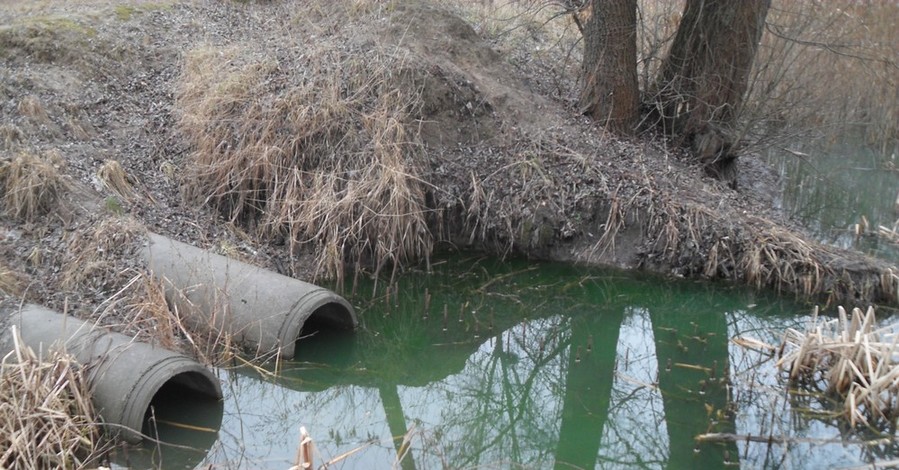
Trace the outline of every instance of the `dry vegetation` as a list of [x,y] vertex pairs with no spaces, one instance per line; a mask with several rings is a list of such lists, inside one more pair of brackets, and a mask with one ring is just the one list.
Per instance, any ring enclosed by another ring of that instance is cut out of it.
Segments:
[[100,167],[97,173],[97,177],[102,186],[107,190],[113,193],[126,202],[133,200],[136,196],[134,178],[127,174],[121,164],[115,160],[106,160]]
[[[833,2],[789,1],[772,2],[751,83],[750,95],[744,109],[745,137],[750,146],[780,145],[799,134],[831,138],[858,131],[866,142],[886,153],[895,150],[899,136],[899,50],[895,46],[899,41],[899,4],[893,1],[863,3],[846,0]],[[458,12],[518,62],[525,62],[548,73],[544,91],[573,104],[579,88],[580,34],[572,15],[564,11],[578,11],[579,2],[540,0],[456,3]],[[675,34],[683,9],[683,1],[641,0],[638,4],[638,73],[641,89],[648,89]]]
[[15,349],[4,358],[0,370],[0,467],[13,469],[84,468],[103,453],[97,417],[89,398],[89,392],[83,368],[78,366],[72,357],[63,352],[53,350],[45,351],[40,357],[23,344],[13,329]]
[[63,163],[61,156],[53,151],[46,154],[37,155],[30,153],[20,153],[7,160],[0,160],[0,199],[3,205],[3,210],[7,216],[29,222],[33,222],[39,217],[53,210],[60,195],[66,189],[66,184],[61,167]]
[[839,404],[841,416],[847,419],[853,427],[860,425],[873,429],[894,429],[899,410],[899,368],[894,359],[899,341],[899,337],[892,328],[877,328],[873,307],[864,311],[856,308],[849,314],[840,306],[838,319],[820,319],[816,310],[806,331],[788,329],[780,348],[781,356],[776,365],[788,372],[790,383],[802,389],[834,399]]
[[0,261],[0,294],[4,293],[11,296],[18,297],[24,293],[26,283],[24,274],[8,266],[5,261]]
[[[109,217],[90,229],[75,232],[68,242],[68,255],[62,274],[60,284],[64,289],[95,297],[98,306],[91,312],[82,314],[86,319],[115,329],[138,339],[186,354],[207,365],[223,365],[229,363],[242,352],[230,336],[211,324],[199,324],[184,319],[179,311],[171,309],[166,296],[167,281],[156,278],[143,262],[139,251],[146,240],[146,228],[134,219],[127,217]],[[213,313],[208,317],[215,318]]]
[[319,252],[317,272],[331,277],[342,275],[344,260],[399,264],[425,257],[433,244],[426,222],[421,170],[423,150],[413,117],[420,105],[414,70],[386,51],[375,51],[363,61],[327,44],[305,50],[305,72],[282,68],[274,57],[253,58],[243,63],[253,53],[237,48],[201,48],[188,54],[177,103],[184,111],[180,126],[195,148],[190,157],[189,196],[213,204],[233,221],[257,228],[257,233],[267,237],[286,237],[293,252],[301,247]]
[[832,139],[849,131],[859,132],[864,141],[885,153],[894,152],[899,138],[899,69],[899,19],[899,3],[892,1],[862,3],[845,0],[834,2],[774,2],[758,59],[755,83],[752,92],[753,104],[752,119],[769,127],[785,127],[795,132],[804,129],[811,129]]
[[112,217],[104,220],[91,229],[74,232],[68,242],[68,256],[63,271],[61,286],[71,290],[94,292],[98,297],[117,291],[133,276],[132,270],[141,265],[136,259],[137,250],[145,238],[145,228],[134,219],[125,217]]

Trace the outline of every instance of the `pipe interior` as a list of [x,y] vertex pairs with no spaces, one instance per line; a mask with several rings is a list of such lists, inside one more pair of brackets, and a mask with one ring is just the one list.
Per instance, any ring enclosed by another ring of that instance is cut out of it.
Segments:
[[356,345],[353,317],[343,304],[336,303],[328,303],[318,308],[306,320],[303,325],[295,347],[296,354],[295,358],[313,362],[329,362],[335,364],[351,363]]
[[349,310],[343,305],[337,302],[328,302],[317,308],[305,321],[302,330],[302,336],[323,330],[352,330],[355,326],[353,316]]
[[158,435],[161,441],[167,428],[192,429],[213,429],[213,436],[221,424],[223,409],[223,404],[214,385],[203,374],[196,372],[184,372],[174,376],[161,386],[152,398],[144,416],[142,433],[154,437]]

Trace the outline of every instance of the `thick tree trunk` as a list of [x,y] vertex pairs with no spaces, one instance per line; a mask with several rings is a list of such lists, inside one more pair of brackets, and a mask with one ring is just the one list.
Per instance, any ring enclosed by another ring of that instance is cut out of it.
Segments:
[[677,138],[678,143],[688,147],[703,164],[709,173],[735,185],[736,175],[735,159],[736,125],[752,66],[771,0],[687,0],[682,20],[668,55],[663,61],[654,91],[655,112],[666,133]]
[[614,132],[622,134],[633,133],[639,113],[639,92],[636,67],[636,0],[601,0],[593,2],[590,15],[584,27],[585,44],[583,64],[584,87],[580,99],[580,107],[582,111]]

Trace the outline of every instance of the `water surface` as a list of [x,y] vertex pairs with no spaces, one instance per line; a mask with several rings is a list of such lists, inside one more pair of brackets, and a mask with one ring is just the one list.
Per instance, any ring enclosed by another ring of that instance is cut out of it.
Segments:
[[[827,146],[819,144],[798,144],[789,151],[778,149],[769,152],[769,161],[783,178],[783,207],[789,214],[803,223],[821,241],[845,248],[855,248],[890,261],[899,261],[899,246],[876,236],[878,226],[892,227],[899,219],[899,161],[895,153],[887,155],[856,143],[850,137]],[[863,220],[868,222],[868,231],[858,235],[853,227],[857,224],[864,224]]]
[[[854,434],[842,429],[822,398],[786,394],[770,356],[733,344],[732,338],[748,336],[776,345],[785,326],[803,327],[809,307],[728,285],[666,280],[609,270],[589,270],[561,265],[457,255],[433,265],[431,274],[415,271],[400,276],[395,289],[361,285],[353,299],[359,310],[363,328],[353,334],[318,331],[299,341],[297,360],[281,364],[278,374],[241,369],[222,370],[225,398],[221,424],[213,443],[202,443],[192,460],[164,460],[165,468],[213,465],[217,468],[289,468],[294,462],[302,425],[316,442],[316,465],[338,458],[333,468],[391,468],[402,453],[401,468],[720,468],[729,466],[811,468],[855,465],[899,457],[892,440],[865,445],[857,442],[883,436]],[[735,442],[696,442],[696,437],[710,432],[739,437]]]

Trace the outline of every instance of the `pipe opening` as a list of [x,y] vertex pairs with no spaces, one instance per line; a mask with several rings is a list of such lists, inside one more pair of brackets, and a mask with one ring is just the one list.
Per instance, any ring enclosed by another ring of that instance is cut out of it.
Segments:
[[335,302],[325,304],[318,308],[304,322],[295,345],[296,354],[294,359],[303,361],[316,362],[328,362],[334,364],[350,363],[352,359],[356,345],[356,338],[354,332],[355,325],[354,318],[349,310],[345,306]]
[[315,329],[313,331],[328,329],[353,330],[357,324],[354,316],[347,306],[338,302],[327,302],[314,310],[310,317],[305,320],[302,330],[305,333],[309,327]]
[[193,468],[201,463],[216,441],[223,417],[223,404],[214,385],[210,385],[209,379],[198,372],[185,372],[176,375],[162,385],[152,398],[145,412],[141,432],[153,439],[144,439],[138,446],[128,446],[125,452],[116,452],[111,455],[113,463],[130,468],[161,468],[163,462],[183,468]]
[[[174,444],[181,447],[160,445],[145,439],[144,446],[156,450],[158,446],[162,453],[169,457],[173,454],[183,455],[186,446],[194,450],[188,453],[200,456],[197,464],[216,441],[223,417],[223,402],[219,398],[216,388],[207,377],[197,372],[184,372],[174,376],[160,387],[151,400],[145,412],[141,432],[150,437],[163,443]],[[180,461],[184,456],[176,458]]]

